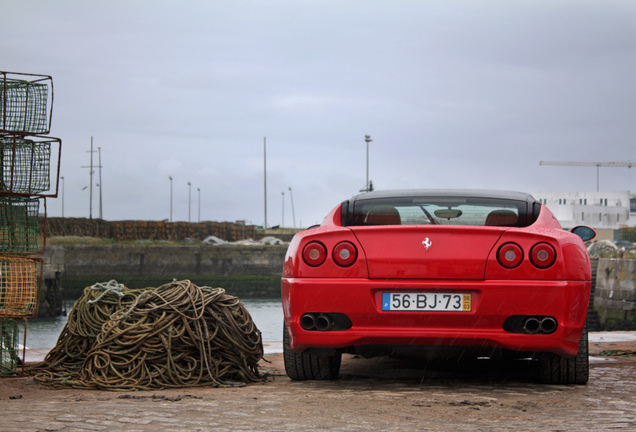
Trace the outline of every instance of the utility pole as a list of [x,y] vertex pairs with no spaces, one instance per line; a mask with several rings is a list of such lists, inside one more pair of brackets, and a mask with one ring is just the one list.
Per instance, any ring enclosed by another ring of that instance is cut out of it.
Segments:
[[94,154],[93,145],[93,138],[91,135],[91,145],[89,153],[90,153],[90,166],[82,166],[82,168],[88,168],[90,169],[89,176],[90,181],[89,188],[89,219],[92,219],[92,201],[93,179],[93,152]]
[[540,165],[572,166],[595,166],[597,169],[597,192],[600,191],[600,176],[599,167],[625,167],[630,168],[636,164],[636,162],[626,161],[628,162],[569,162],[547,161],[540,161]]
[[102,194],[103,186],[101,172],[102,165],[101,162],[101,147],[98,147],[98,159],[99,167],[98,165],[99,173],[99,220],[103,219],[102,210]]
[[89,190],[89,219],[92,219],[92,199],[93,177],[93,152],[94,154],[93,147],[93,138],[91,135],[90,161],[90,173],[89,175],[90,179]]

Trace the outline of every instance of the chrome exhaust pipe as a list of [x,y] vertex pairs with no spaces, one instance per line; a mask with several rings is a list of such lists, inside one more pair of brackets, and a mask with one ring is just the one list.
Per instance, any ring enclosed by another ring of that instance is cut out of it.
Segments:
[[540,328],[542,332],[547,334],[552,333],[556,330],[557,326],[557,323],[555,319],[551,317],[545,317],[541,320],[540,324]]
[[523,324],[523,328],[525,332],[530,334],[534,334],[538,333],[541,327],[541,323],[537,318],[531,317],[525,320]]
[[305,314],[301,316],[300,323],[301,327],[305,330],[312,330],[316,329],[316,319],[314,315],[312,314]]
[[317,330],[322,331],[326,331],[331,329],[334,325],[333,319],[328,315],[323,314],[319,314],[315,321],[315,326]]

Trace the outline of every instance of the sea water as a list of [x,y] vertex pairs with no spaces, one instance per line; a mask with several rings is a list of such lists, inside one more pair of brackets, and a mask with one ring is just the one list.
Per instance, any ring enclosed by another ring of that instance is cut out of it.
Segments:
[[[283,318],[282,306],[280,300],[243,300],[243,301],[255,324],[262,333],[262,340],[265,342],[276,342],[282,340]],[[49,349],[54,347],[67,321],[67,316],[57,316],[59,317],[29,319],[27,322],[26,345],[29,349]],[[22,344],[24,339],[24,321],[18,318],[19,338],[19,343]],[[70,312],[75,301],[74,300],[65,302],[65,309]]]

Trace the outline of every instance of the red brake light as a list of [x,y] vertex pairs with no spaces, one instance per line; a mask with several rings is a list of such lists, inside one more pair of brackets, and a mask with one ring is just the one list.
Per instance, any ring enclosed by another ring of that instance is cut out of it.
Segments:
[[546,243],[538,243],[531,248],[530,255],[530,260],[534,266],[541,269],[545,269],[553,265],[556,260],[556,251],[550,244]]
[[319,266],[325,262],[327,256],[327,252],[326,248],[322,243],[314,241],[309,243],[304,247],[303,252],[303,258],[306,264],[310,266],[315,267]]
[[334,247],[333,254],[333,258],[336,263],[340,266],[345,267],[351,266],[356,260],[358,255],[356,246],[349,242],[341,242]]
[[497,253],[497,258],[499,263],[504,267],[510,269],[515,268],[520,265],[523,260],[523,252],[520,246],[514,243],[506,243],[500,247]]

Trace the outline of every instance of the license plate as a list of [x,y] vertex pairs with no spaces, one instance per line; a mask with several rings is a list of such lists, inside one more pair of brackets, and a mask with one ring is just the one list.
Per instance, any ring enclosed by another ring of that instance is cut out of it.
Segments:
[[400,292],[382,293],[382,310],[387,311],[440,311],[463,312],[471,312],[472,308],[472,295],[469,293],[448,293]]

